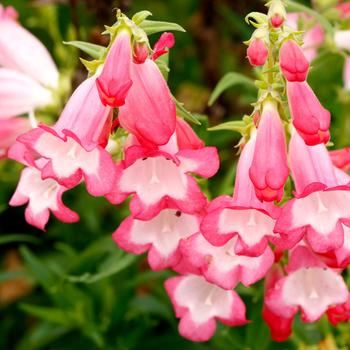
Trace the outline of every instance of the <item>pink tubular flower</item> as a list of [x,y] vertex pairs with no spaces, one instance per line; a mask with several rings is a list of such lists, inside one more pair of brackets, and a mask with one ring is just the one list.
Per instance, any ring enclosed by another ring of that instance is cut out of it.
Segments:
[[149,221],[143,221],[135,219],[131,216],[123,221],[113,235],[114,241],[123,249],[131,253],[140,254],[149,251],[148,256],[148,262],[153,270],[159,270],[174,266],[180,260],[181,256],[179,245],[182,240],[198,232],[199,228],[200,216],[187,214],[175,209],[166,208],[162,210],[159,214]]
[[267,51],[266,45],[263,40],[258,38],[254,38],[249,45],[249,46],[247,50],[247,56],[250,64],[254,66],[260,66],[264,65],[267,59],[268,55],[268,49]]
[[0,68],[0,118],[7,118],[31,112],[38,107],[42,107],[52,102],[52,95],[50,91],[43,87],[30,77],[14,70],[4,68]]
[[207,209],[207,213],[202,222],[201,227],[201,231],[205,238],[212,244],[216,246],[222,246],[229,242],[236,234],[238,238],[235,244],[235,253],[241,255],[258,256],[264,253],[267,248],[268,242],[274,235],[273,229],[275,224],[275,220],[279,213],[279,208],[270,203],[261,202],[256,198],[254,187],[249,178],[248,172],[253,158],[255,145],[255,136],[253,135],[243,150],[238,163],[234,194],[234,198],[227,196],[221,196],[212,201]]
[[[291,253],[289,263],[285,269],[288,275],[277,280],[274,285],[270,286],[265,296],[265,308],[275,316],[275,321],[280,323],[279,318],[287,322],[292,320],[300,308],[302,313],[301,317],[303,321],[309,323],[317,321],[324,314],[330,306],[345,303],[349,293],[346,285],[342,277],[335,271],[329,268],[304,246],[297,246]],[[288,332],[283,333],[288,337]],[[271,325],[273,320],[271,317],[270,322]],[[280,338],[275,340],[286,340]]]
[[30,124],[27,118],[20,118],[16,118],[0,119],[0,159],[6,156],[8,150],[14,143],[17,137],[30,129]]
[[338,48],[350,51],[350,29],[346,29],[348,30],[339,30],[335,31],[334,38],[335,43]]
[[19,206],[28,203],[25,213],[26,222],[36,227],[43,230],[49,219],[50,211],[60,220],[67,223],[75,222],[79,220],[79,216],[64,205],[62,201],[62,195],[68,189],[58,184],[54,179],[42,179],[40,171],[35,168],[27,167],[22,172],[21,177],[15,192],[9,203],[12,206]]
[[188,264],[192,267],[198,268],[201,274],[205,277],[208,282],[213,283],[222,288],[229,290],[234,288],[240,282],[247,286],[252,284],[263,278],[268,270],[274,262],[274,255],[271,249],[267,247],[263,254],[257,257],[253,257],[238,255],[233,251],[238,237],[234,237],[223,246],[219,247],[211,245],[199,232],[186,239],[181,242],[181,252],[183,256],[182,266],[186,266]]
[[16,22],[17,14],[15,10],[11,7],[5,8],[0,4],[0,30],[1,34],[0,41],[0,65],[12,69],[17,70],[32,77],[35,80],[49,87],[55,88],[58,84],[58,71],[48,51],[38,39]]
[[279,116],[276,106],[269,102],[264,104],[263,111],[261,117],[257,134],[254,156],[249,171],[249,175],[251,180],[254,185],[257,197],[262,201],[279,201],[283,198],[284,186],[289,174],[287,162],[287,154],[285,137],[283,125]]
[[[66,106],[60,118],[52,128],[42,125],[20,136],[17,141],[25,146],[25,153],[21,152],[21,148],[15,147],[9,151],[9,157],[22,162],[23,156],[28,163],[35,166],[41,170],[43,179],[52,178],[63,186],[71,188],[77,185],[84,176],[88,192],[93,195],[104,195],[110,192],[114,183],[116,169],[113,161],[109,154],[104,148],[107,143],[106,137],[109,133],[111,120],[110,109],[103,106],[99,98],[95,82],[95,77],[91,77],[81,84],[73,94]],[[48,160],[44,165],[39,167],[37,163],[40,157]]]
[[217,150],[213,147],[204,147],[196,149],[179,149],[179,145],[185,142],[179,142],[175,132],[168,144],[157,149],[151,149],[138,145],[132,145],[125,150],[125,160],[118,165],[120,171],[114,189],[107,197],[112,203],[117,204],[124,200],[127,195],[135,194],[130,204],[131,212],[136,219],[148,220],[155,216],[164,208],[175,207],[186,213],[198,213],[203,209],[207,202],[194,179],[187,173],[195,173],[203,177],[211,177],[217,172],[219,165]]
[[175,130],[176,124],[176,108],[167,84],[157,66],[152,60],[148,59],[142,64],[131,64],[131,77],[133,84],[128,93],[124,105],[119,108],[118,118],[122,127],[133,134],[138,138],[139,142],[148,146],[166,144]]
[[154,46],[153,51],[153,53],[151,57],[154,61],[159,57],[164,54],[165,54],[169,51],[165,48],[169,49],[173,47],[175,43],[175,39],[173,34],[172,33],[164,32]]
[[280,66],[283,74],[286,79],[291,82],[302,82],[306,80],[308,74],[309,66],[309,62],[305,57],[301,49],[294,40],[287,40],[282,46],[280,52]]
[[340,249],[344,243],[344,232],[350,225],[350,192],[349,185],[340,182],[325,146],[321,144],[316,146],[311,147],[306,145],[298,134],[294,132],[291,138],[289,149],[291,168],[296,190],[295,198],[286,203],[276,223],[275,232],[281,233],[281,241],[277,244],[286,247],[293,246],[296,242],[304,237],[315,252],[324,253]]
[[338,168],[343,170],[344,171],[350,171],[350,147],[345,147],[345,148],[337,150],[330,151],[329,153],[332,161],[334,165]]
[[103,104],[114,108],[124,105],[127,94],[133,83],[130,77],[130,70],[132,59],[131,36],[128,30],[123,30],[118,33],[116,39],[112,45],[103,67],[101,74],[96,80],[96,83],[101,100]]
[[208,283],[203,277],[194,275],[187,275],[169,278],[165,283],[165,287],[173,305],[175,311],[176,317],[181,318],[179,325],[179,331],[180,335],[190,340],[199,342],[208,340],[214,335],[216,328],[216,319],[227,325],[232,326],[244,325],[248,322],[245,316],[246,310],[244,304],[236,292],[229,290],[224,290],[213,284]]
[[329,130],[330,122],[330,113],[321,104],[307,82],[287,82],[287,89],[288,101],[294,126],[302,137],[307,145],[316,145],[320,143],[327,143],[330,138]]

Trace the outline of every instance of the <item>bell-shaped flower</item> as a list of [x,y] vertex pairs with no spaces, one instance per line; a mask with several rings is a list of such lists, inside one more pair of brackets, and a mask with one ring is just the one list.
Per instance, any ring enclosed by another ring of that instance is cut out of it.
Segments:
[[248,322],[245,315],[246,311],[245,305],[236,292],[231,290],[225,290],[217,286],[206,281],[203,277],[195,275],[188,275],[169,278],[165,283],[165,287],[173,305],[175,311],[176,317],[181,318],[179,325],[179,331],[180,335],[190,340],[199,342],[209,340],[215,333],[217,320],[227,325],[232,326],[244,325]]
[[91,77],[82,83],[72,95],[56,124],[52,127],[42,125],[20,136],[17,141],[25,146],[26,150],[25,155],[18,151],[18,147],[9,150],[9,158],[21,161],[24,156],[31,165],[35,164],[38,159],[44,158],[49,161],[40,169],[43,179],[52,178],[62,185],[70,188],[75,186],[84,178],[89,193],[93,195],[104,195],[110,192],[114,183],[116,171],[114,163],[109,153],[105,149],[110,129],[111,119],[110,108],[103,106],[99,98],[95,82],[96,77]]
[[344,171],[350,171],[350,147],[345,147],[345,148],[337,150],[330,151],[329,153],[331,157],[331,159],[334,165],[338,168],[343,170]]
[[274,255],[271,249],[267,247],[263,254],[257,257],[252,257],[241,255],[236,255],[234,248],[238,237],[234,237],[221,247],[212,246],[203,236],[200,232],[186,239],[181,242],[182,264],[184,267],[188,264],[197,268],[207,281],[215,284],[222,288],[230,290],[236,287],[240,282],[246,286],[248,286],[263,278],[274,262]]
[[252,66],[263,66],[265,63],[267,59],[268,55],[268,51],[265,43],[263,39],[257,38],[253,38],[249,45],[248,49],[247,50],[247,55],[249,62]]
[[17,137],[27,131],[31,128],[28,118],[23,118],[17,117],[19,118],[12,118],[0,119],[0,159],[6,157],[8,149],[14,144]]
[[147,221],[138,220],[131,216],[123,221],[113,235],[114,241],[125,251],[136,254],[141,254],[148,251],[148,262],[153,270],[159,270],[174,266],[178,263],[181,257],[181,253],[179,247],[180,242],[184,239],[198,232],[201,217],[198,215],[194,215],[183,213],[175,208],[165,208],[157,216]]
[[305,57],[302,50],[297,43],[293,40],[288,40],[284,42],[280,50],[280,67],[284,76],[287,81],[294,82],[304,82],[307,78],[309,67],[309,62]]
[[289,106],[294,126],[302,137],[307,145],[316,145],[320,143],[327,143],[330,138],[329,130],[330,124],[330,114],[328,110],[323,107],[309,85],[305,82],[287,82],[287,93]]
[[229,242],[236,234],[238,238],[235,244],[235,253],[241,255],[258,256],[264,253],[267,248],[269,240],[275,235],[273,231],[276,219],[279,214],[279,208],[270,203],[262,202],[257,199],[255,192],[254,187],[249,178],[249,169],[253,159],[256,139],[254,133],[250,140],[244,147],[238,163],[234,194],[233,198],[229,196],[221,196],[212,201],[207,209],[207,213],[202,222],[201,227],[201,232],[210,243],[216,246],[222,246]]
[[125,150],[125,158],[118,166],[119,171],[113,191],[107,197],[112,203],[117,204],[124,200],[127,195],[134,194],[130,207],[132,213],[135,218],[142,220],[149,220],[160,212],[165,207],[175,207],[186,213],[199,213],[206,205],[207,201],[194,179],[188,173],[193,173],[206,178],[213,176],[217,172],[219,165],[219,160],[217,151],[215,147],[204,147],[196,149],[180,149],[178,139],[175,132],[167,144],[156,149],[149,148],[139,145],[132,145]]
[[147,58],[143,64],[138,64],[132,63],[131,68],[131,79],[133,84],[129,91],[125,100],[125,104],[119,108],[118,116],[120,124],[124,129],[133,134],[138,138],[139,142],[147,146],[162,145],[166,144],[175,130],[176,124],[176,108],[167,84],[162,75],[155,62]]
[[12,117],[27,113],[30,113],[37,108],[46,106],[52,102],[52,95],[50,91],[42,86],[30,77],[14,70],[5,68],[0,68],[0,119]]
[[[314,322],[321,318],[326,312],[329,307],[332,306],[345,303],[349,293],[346,285],[341,275],[334,270],[329,268],[320,260],[305,246],[297,246],[291,253],[289,262],[285,269],[287,273],[287,276],[280,278],[267,290],[264,301],[265,307],[271,313],[275,315],[276,323],[280,317],[285,323],[288,319],[291,321],[297,312],[301,310],[301,320],[308,323]],[[281,341],[286,339],[277,339]]]
[[28,31],[24,28],[16,21],[17,15],[14,9],[10,7],[5,8],[0,4],[0,65],[4,67],[16,70],[30,76],[31,78],[48,87],[56,88],[58,84],[59,73],[49,53],[42,43]]
[[278,113],[276,106],[271,102],[265,102],[257,133],[254,155],[251,166],[249,170],[249,175],[251,180],[254,185],[257,197],[262,201],[279,201],[283,198],[284,186],[289,174],[287,159],[287,154],[285,137],[283,125]]
[[285,204],[275,226],[275,232],[280,233],[281,239],[278,245],[284,248],[289,248],[304,237],[315,252],[324,253],[341,248],[344,243],[344,226],[350,227],[350,186],[340,183],[326,148],[323,144],[312,146],[307,146],[297,132],[293,132],[289,147],[290,164],[296,189],[295,197]]
[[100,76],[96,79],[96,83],[101,100],[103,105],[115,108],[124,105],[127,94],[133,83],[130,76],[131,75],[130,70],[132,59],[131,35],[128,29],[119,31],[111,47],[104,64]]
[[[62,201],[62,195],[68,189],[65,187],[60,185],[53,179],[42,179],[40,171],[38,169],[31,167],[26,167],[22,172],[17,188],[9,203],[12,206],[20,206],[28,203],[25,213],[25,218],[28,223],[40,229],[44,230],[50,215],[50,210],[56,218],[66,223],[72,223],[79,220],[79,215],[65,206]],[[43,164],[43,160],[39,163]]]

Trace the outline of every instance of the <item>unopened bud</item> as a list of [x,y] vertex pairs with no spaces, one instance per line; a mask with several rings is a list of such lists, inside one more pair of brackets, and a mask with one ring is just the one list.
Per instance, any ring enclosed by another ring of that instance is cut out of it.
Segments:
[[138,64],[140,64],[144,63],[148,56],[149,52],[148,53],[148,48],[146,43],[136,43],[133,48],[133,61]]
[[278,28],[283,25],[283,24],[286,19],[286,11],[284,6],[281,0],[272,0],[269,6],[268,17],[272,26],[275,28]]
[[262,39],[256,38],[251,41],[251,42],[247,50],[247,56],[249,61],[251,65],[256,66],[260,66],[264,65],[267,59],[268,55],[268,51],[265,43]]

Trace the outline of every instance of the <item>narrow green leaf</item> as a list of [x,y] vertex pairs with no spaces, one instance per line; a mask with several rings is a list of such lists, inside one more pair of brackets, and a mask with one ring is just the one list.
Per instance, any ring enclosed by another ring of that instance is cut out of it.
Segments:
[[210,131],[214,131],[225,130],[234,131],[242,133],[246,129],[247,125],[242,121],[231,121],[223,123],[207,129]]
[[201,125],[201,123],[195,115],[190,112],[184,107],[183,103],[179,102],[173,95],[173,99],[176,105],[176,109],[177,115],[187,120],[188,121],[193,123],[197,125]]
[[21,310],[25,311],[25,312],[44,320],[54,323],[66,326],[71,326],[75,323],[74,316],[71,312],[64,311],[64,310],[52,307],[46,307],[34,305],[23,303],[22,302],[19,306]]
[[38,282],[44,287],[49,290],[57,281],[55,275],[49,270],[47,266],[40,261],[32,252],[29,248],[25,246],[21,246],[19,250],[20,250],[21,255],[30,271],[37,282]]
[[139,12],[138,12],[133,15],[132,20],[135,24],[140,25],[147,17],[152,16],[152,13],[150,11],[144,10]]
[[141,28],[145,31],[147,35],[149,35],[160,32],[169,31],[176,31],[185,32],[185,29],[176,23],[168,22],[156,21],[148,20],[144,20],[140,25]]
[[86,53],[90,56],[95,59],[99,59],[104,53],[106,49],[105,47],[87,42],[81,41],[70,41],[66,42],[64,41],[63,43],[77,48]]
[[22,234],[9,234],[7,235],[1,235],[0,238],[0,245],[3,244],[18,242],[26,242],[30,243],[39,244],[41,240],[36,237],[30,235]]
[[334,31],[332,26],[330,23],[324,16],[310,8],[300,3],[298,3],[292,0],[286,0],[285,2],[287,6],[288,12],[294,12],[292,11],[299,12],[304,12],[312,16],[313,17],[319,22],[329,35],[333,38],[333,33]]
[[236,85],[243,85],[256,89],[254,82],[251,78],[247,77],[242,74],[234,72],[230,72],[223,76],[218,83],[214,89],[209,99],[208,105],[212,107],[213,104],[222,93],[229,88]]
[[117,263],[109,265],[109,267],[103,269],[102,271],[95,274],[85,273],[83,275],[77,276],[70,275],[66,277],[70,282],[77,283],[85,283],[87,284],[94,283],[118,273],[127,268],[135,262],[138,258],[138,256],[130,254],[127,254],[118,261]]

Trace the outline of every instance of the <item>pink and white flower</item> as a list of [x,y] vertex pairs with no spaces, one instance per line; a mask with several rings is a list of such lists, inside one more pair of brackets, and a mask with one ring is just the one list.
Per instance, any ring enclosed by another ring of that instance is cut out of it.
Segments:
[[26,167],[22,172],[17,188],[9,203],[12,206],[19,206],[28,203],[25,213],[25,218],[28,223],[38,228],[43,230],[49,219],[50,211],[60,220],[66,223],[72,223],[79,220],[79,215],[65,206],[62,201],[62,195],[67,189],[66,187],[59,185],[54,179],[42,179],[40,171],[38,169],[31,167]]
[[[322,315],[326,313],[327,309],[331,306],[345,303],[349,293],[346,285],[342,277],[334,270],[330,269],[320,260],[305,246],[297,246],[291,253],[289,263],[286,267],[287,276],[279,278],[274,285],[269,288],[265,296],[265,308],[275,316],[276,323],[281,319],[285,322],[289,320],[291,321],[300,308],[302,313],[301,317],[304,322],[314,322],[321,318]],[[286,340],[280,338],[276,340]],[[284,335],[288,336],[287,331]],[[272,317],[269,322],[272,323]]]
[[5,8],[0,4],[0,30],[1,34],[0,41],[0,65],[13,70],[19,71],[46,86],[52,88],[57,88],[59,75],[56,66],[47,50],[40,41],[24,28],[16,21],[18,16],[17,12],[11,7]]
[[285,137],[283,125],[278,113],[276,106],[271,102],[265,102],[257,133],[254,155],[249,171],[249,175],[251,180],[254,185],[257,197],[262,201],[268,201],[281,200],[283,196],[284,188],[285,183],[289,175],[289,171],[287,161],[287,154]]
[[123,221],[113,235],[113,239],[122,249],[132,253],[139,254],[149,251],[148,256],[148,262],[153,270],[159,270],[174,266],[178,263],[181,257],[181,253],[179,247],[181,241],[199,231],[200,216],[183,213],[177,209],[167,208],[161,211],[157,216],[147,221],[138,220],[131,216]]
[[294,126],[307,145],[316,145],[320,143],[327,143],[330,138],[329,130],[330,124],[330,114],[328,110],[323,107],[310,87],[306,82],[287,82],[287,93],[289,106]]
[[194,267],[198,269],[208,282],[213,283],[224,289],[229,290],[235,288],[237,284],[241,282],[247,287],[264,277],[268,270],[272,265],[274,261],[274,255],[271,249],[267,247],[263,254],[257,257],[252,257],[235,254],[234,248],[238,237],[234,237],[221,247],[212,246],[203,236],[200,232],[186,239],[181,242],[181,252],[183,256],[183,261],[181,265],[186,267],[189,263],[190,270]]
[[179,135],[174,133],[168,144],[155,149],[149,148],[139,145],[132,145],[125,150],[125,159],[118,166],[119,171],[113,191],[107,197],[112,203],[117,204],[121,202],[130,194],[134,194],[130,207],[132,213],[135,218],[142,220],[148,220],[155,216],[164,208],[177,208],[181,211],[191,214],[201,212],[206,205],[207,201],[194,179],[188,173],[193,173],[206,178],[213,176],[217,172],[219,165],[219,158],[215,147],[205,147],[194,149],[180,149],[179,145],[189,144],[182,136],[189,135],[187,131]]
[[245,315],[246,311],[244,304],[236,292],[229,290],[225,290],[217,286],[206,281],[203,277],[195,275],[188,275],[169,278],[165,283],[165,287],[173,305],[175,311],[176,317],[181,318],[179,325],[179,332],[181,336],[193,341],[208,341],[215,333],[217,320],[230,326],[234,326],[243,325],[247,323]]
[[[82,83],[73,94],[66,106],[60,118],[52,128],[42,125],[20,136],[17,141],[25,146],[23,155],[23,148],[15,147],[9,153],[10,158],[20,161],[25,158],[28,163],[40,169],[43,179],[53,178],[61,185],[70,188],[75,186],[84,178],[86,182],[88,192],[93,195],[104,195],[110,192],[114,183],[116,170],[115,165],[110,155],[104,148],[107,143],[111,122],[110,108],[103,106],[100,100],[95,83],[96,77],[91,77]],[[43,167],[39,167],[37,162],[43,158],[47,160]]]
[[262,202],[256,197],[255,190],[253,185],[249,178],[249,169],[253,160],[255,145],[255,135],[253,134],[251,138],[244,148],[241,155],[238,163],[234,194],[233,198],[229,196],[221,196],[212,201],[207,209],[207,213],[202,222],[201,227],[201,231],[205,238],[212,244],[216,246],[223,246],[236,235],[238,238],[235,244],[235,253],[241,255],[258,256],[264,253],[267,248],[268,242],[275,234],[273,231],[275,224],[275,220],[279,214],[279,208],[270,203]]
[[335,169],[325,146],[321,144],[316,146],[307,146],[296,132],[293,132],[289,147],[291,168],[296,189],[295,197],[286,203],[282,210],[275,227],[275,232],[280,233],[281,237],[280,245],[289,248],[302,238],[305,238],[315,252],[324,253],[338,249],[342,247],[344,243],[344,232],[350,225],[350,191],[349,186],[339,182],[339,178],[336,174]]

